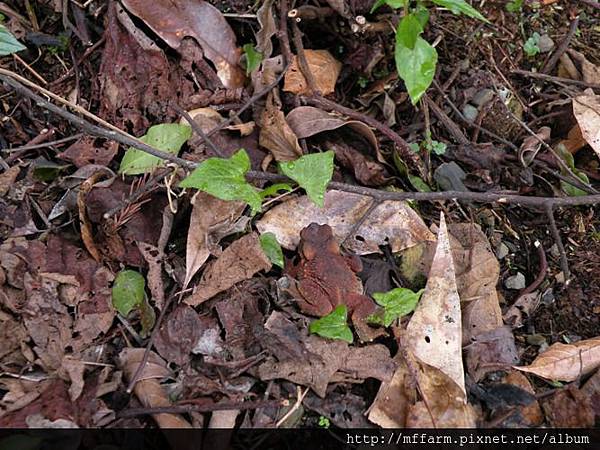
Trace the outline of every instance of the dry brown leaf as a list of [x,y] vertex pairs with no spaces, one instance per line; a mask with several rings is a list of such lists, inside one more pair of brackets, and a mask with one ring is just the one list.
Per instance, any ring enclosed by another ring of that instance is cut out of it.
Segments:
[[560,144],[564,145],[567,150],[571,153],[574,154],[582,148],[587,145],[587,141],[585,139],[582,134],[581,129],[578,124],[575,124],[568,133],[567,138],[561,141]]
[[491,331],[503,325],[502,313],[496,288],[500,271],[499,264],[492,250],[485,234],[478,225],[465,223],[461,224],[451,224],[448,228],[451,234],[452,254],[457,274],[456,283],[461,300],[463,328],[463,345],[466,345],[474,340],[479,334]]
[[256,50],[261,53],[263,60],[270,58],[273,50],[271,39],[277,32],[277,26],[273,14],[272,7],[274,0],[265,0],[261,6],[257,11],[257,18],[260,28],[256,35]]
[[568,54],[564,53],[559,59],[558,72],[558,77],[569,78],[575,80],[582,80],[581,74],[576,67],[572,60]]
[[142,242],[136,242],[137,246],[140,252],[148,264],[148,272],[147,276],[148,286],[150,290],[153,303],[157,306],[159,310],[163,309],[165,303],[164,286],[162,278],[162,265],[164,254],[160,249],[153,245]]
[[259,145],[269,150],[276,161],[291,161],[296,159],[303,154],[296,135],[286,121],[284,114],[275,103],[273,95],[269,95],[265,108],[262,113],[260,123],[261,127],[259,137]]
[[271,268],[271,263],[261,247],[257,233],[250,233],[237,240],[224,250],[220,257],[205,271],[193,294],[186,299],[184,303],[195,306],[211,298],[218,293],[230,288],[237,283],[250,278],[256,273],[262,270],[267,270]]
[[[158,380],[170,376],[170,372],[166,367],[166,363],[155,352],[150,352],[148,360],[143,369],[134,388],[134,393],[145,408],[173,406],[167,394]],[[145,348],[124,348],[119,355],[119,363],[127,379],[131,380],[143,358],[145,352]],[[191,428],[191,426],[181,415],[162,413],[164,414],[154,414],[153,417],[160,428]]]
[[[204,133],[207,133],[222,122],[224,119],[217,111],[211,108],[197,108],[192,110],[188,111],[188,113],[192,119],[196,122]],[[185,117],[182,117],[179,122],[182,125],[189,125]]]
[[190,360],[190,354],[202,335],[204,328],[198,314],[194,309],[186,305],[179,305],[163,322],[159,330],[154,344],[156,349],[161,356],[168,361],[182,366]]
[[376,397],[368,412],[368,419],[383,428],[404,428],[406,424],[406,418],[409,405],[414,403],[416,393],[414,389],[409,389],[411,377],[404,359],[397,355],[395,359],[398,364],[398,366],[391,380],[382,382]]
[[600,68],[589,61],[587,59],[583,54],[573,49],[568,49],[568,54],[581,65],[581,72],[583,77],[583,81],[590,84],[600,84]]
[[417,374],[419,390],[423,398],[409,408],[406,424],[406,428],[476,428],[476,417],[474,409],[468,404],[463,390],[442,370],[423,363],[418,363],[419,367]]
[[[538,427],[543,423],[544,419],[539,403],[535,401],[527,405],[517,405],[513,406],[518,412],[517,416],[519,421],[516,425],[523,427]],[[535,395],[535,391],[528,379],[523,373],[512,369],[502,381],[504,383],[516,386],[533,395]],[[508,426],[503,423],[498,426],[503,427]]]
[[462,328],[460,299],[457,290],[454,266],[446,224],[442,212],[439,227],[437,247],[428,278],[425,290],[407,327],[407,347],[414,355],[420,361],[437,368],[448,376],[460,389],[465,397],[464,371],[462,360]]
[[544,400],[542,404],[546,418],[550,426],[554,428],[590,428],[594,427],[595,421],[595,416],[591,399],[585,392],[583,392],[574,385],[571,385],[562,390],[556,390],[550,398]]
[[186,288],[194,275],[206,261],[211,253],[216,254],[222,250],[218,246],[219,240],[228,233],[234,223],[241,215],[245,207],[244,202],[234,201],[223,201],[204,192],[200,192],[195,196],[188,233],[186,251],[186,274],[183,287]]
[[290,111],[286,117],[287,122],[298,138],[306,138],[322,132],[334,130],[344,126],[347,126],[366,138],[378,153],[379,149],[377,138],[371,128],[362,122],[354,120],[345,120],[335,116],[315,107],[307,106],[301,106]]
[[[325,96],[334,92],[337,79],[341,70],[342,64],[333,57],[329,51],[325,50],[305,50],[305,55],[309,68],[313,75],[317,89]],[[293,60],[285,75],[284,82],[284,91],[300,95],[306,95],[311,93],[305,78],[300,69],[297,56],[294,56]]]
[[68,379],[70,380],[71,384],[69,388],[69,394],[71,401],[75,402],[80,396],[84,388],[84,378],[85,364],[81,361],[71,358],[73,357],[66,356],[62,362],[61,369],[65,371]]
[[474,381],[479,382],[489,372],[505,369],[519,362],[519,358],[512,331],[508,326],[502,326],[493,330],[478,334],[474,339],[476,340],[465,347],[467,371]]
[[0,197],[3,197],[8,192],[10,188],[14,183],[16,179],[20,172],[20,168],[16,165],[11,167],[7,170],[0,174]]
[[543,353],[539,355],[529,366],[515,367],[515,369],[530,373],[551,380],[559,380],[569,382],[573,381],[589,373],[600,366],[600,337],[584,340],[571,344],[556,343],[552,345]]
[[233,131],[238,131],[242,137],[251,135],[253,132],[255,128],[255,123],[254,121],[251,121],[243,123],[227,126],[225,129]]
[[175,2],[164,0],[155,0],[150,7],[144,0],[124,0],[123,4],[132,13],[142,20],[171,47],[175,49],[179,48],[184,38],[189,36],[195,38],[202,48],[205,57],[213,63],[217,70],[217,75],[225,87],[232,89],[243,87],[245,76],[239,64],[241,52],[237,46],[235,34],[220,11],[206,1],[200,0],[183,0]]
[[600,158],[600,95],[595,95],[592,89],[588,89],[581,95],[573,98],[573,112],[578,123],[583,137]]
[[[330,190],[325,193],[324,208],[318,207],[305,196],[297,197],[280,204],[268,211],[256,225],[260,233],[273,232],[282,247],[292,250],[296,248],[300,239],[300,231],[311,223],[328,224],[332,227],[334,236],[340,242],[344,240],[355,224],[369,208],[373,200],[369,197],[357,194],[334,190]],[[425,241],[432,241],[436,239],[415,211],[402,201],[384,201],[375,208],[356,232],[354,239],[350,238],[344,244],[347,250],[360,255],[380,252],[379,246],[389,244],[393,252],[397,252]]]

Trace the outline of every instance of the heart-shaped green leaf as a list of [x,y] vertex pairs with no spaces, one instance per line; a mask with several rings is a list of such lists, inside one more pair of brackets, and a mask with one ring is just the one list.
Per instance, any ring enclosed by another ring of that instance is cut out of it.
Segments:
[[329,339],[343,340],[349,343],[353,343],[353,337],[352,332],[347,323],[347,307],[344,305],[339,305],[333,312],[319,319],[312,322],[309,327],[310,332]]
[[333,174],[334,151],[328,151],[328,152],[305,155],[294,161],[284,162],[279,162],[279,167],[284,174],[298,183],[306,192],[309,198],[316,204],[322,208],[324,204],[324,194]]

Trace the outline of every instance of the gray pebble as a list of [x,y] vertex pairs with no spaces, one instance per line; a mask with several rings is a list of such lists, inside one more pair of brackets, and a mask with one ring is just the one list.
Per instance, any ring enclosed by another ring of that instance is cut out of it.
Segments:
[[518,272],[514,275],[509,277],[505,280],[504,284],[507,289],[511,289],[518,290],[522,289],[526,287],[526,281],[525,276],[520,272]]

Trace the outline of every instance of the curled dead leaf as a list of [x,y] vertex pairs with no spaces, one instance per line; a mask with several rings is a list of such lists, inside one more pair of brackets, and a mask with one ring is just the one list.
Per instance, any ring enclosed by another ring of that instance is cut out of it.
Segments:
[[298,138],[306,138],[323,132],[337,129],[346,126],[350,128],[367,139],[367,140],[378,153],[379,147],[377,139],[371,128],[362,122],[355,120],[346,120],[342,119],[315,107],[307,106],[301,106],[290,111],[286,117],[287,122]]
[[193,294],[184,301],[193,307],[211,298],[218,293],[224,291],[239,282],[250,278],[256,273],[262,270],[267,270],[271,268],[271,262],[263,251],[257,233],[250,233],[237,240],[227,247],[220,256],[204,273],[201,280],[196,287]]
[[170,46],[176,50],[180,47],[184,38],[189,36],[195,38],[202,48],[205,57],[213,63],[217,70],[217,75],[225,87],[232,89],[243,87],[245,76],[239,64],[241,53],[236,44],[235,34],[220,11],[209,3],[202,0],[184,0],[173,2],[166,0],[155,0],[150,8],[144,0],[124,0],[123,4],[130,12],[140,18],[159,36]]
[[273,95],[269,95],[265,108],[262,113],[260,123],[261,127],[259,137],[259,145],[269,150],[276,161],[291,161],[296,159],[303,154],[296,135],[287,122],[283,113],[275,103]]
[[573,112],[578,123],[581,133],[583,137],[600,158],[600,95],[596,95],[592,89],[587,89],[583,94],[573,98]]
[[529,366],[515,367],[515,369],[530,373],[547,379],[571,382],[589,373],[600,366],[600,337],[584,340],[571,344],[556,343],[552,345],[543,353],[538,356]]
[[[308,66],[313,75],[316,84],[316,88],[320,91],[322,95],[327,95],[334,92],[337,79],[341,70],[342,64],[334,58],[328,50],[306,50],[304,51]],[[306,95],[311,93],[306,80],[299,67],[298,57],[294,56],[293,60],[285,75],[284,82],[284,91],[300,95]]]

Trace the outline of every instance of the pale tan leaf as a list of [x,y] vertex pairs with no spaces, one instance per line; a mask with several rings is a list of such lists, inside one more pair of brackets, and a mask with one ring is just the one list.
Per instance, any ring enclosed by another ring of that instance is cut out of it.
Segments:
[[217,70],[217,75],[225,87],[232,89],[243,87],[245,76],[239,64],[241,52],[237,46],[235,34],[220,11],[206,1],[200,0],[180,0],[176,2],[165,0],[154,0],[150,6],[145,0],[124,0],[123,4],[130,12],[140,18],[159,36],[170,46],[175,49],[179,48],[184,38],[189,36],[195,38],[203,50],[205,57],[213,63]]
[[534,374],[543,378],[571,382],[589,373],[600,366],[600,337],[581,341],[572,344],[556,343],[552,345],[543,353],[536,358],[530,366],[514,367],[522,371]]
[[[322,95],[327,95],[334,92],[337,79],[341,70],[342,64],[333,57],[329,51],[325,50],[305,50],[305,56],[310,70],[313,75],[316,84],[316,88],[320,91]],[[284,91],[300,95],[306,95],[311,93],[306,80],[299,66],[298,59],[295,55],[293,60],[285,75],[284,82]]]
[[583,137],[600,158],[600,95],[595,95],[592,89],[587,89],[584,94],[573,98],[573,112],[578,123]]
[[[145,408],[173,406],[168,396],[158,380],[170,376],[170,372],[166,367],[166,363],[155,352],[150,352],[148,360],[143,369],[134,388],[134,393]],[[131,380],[143,359],[145,348],[124,348],[119,355],[119,363],[127,379]],[[191,426],[182,416],[175,414],[165,414],[154,414],[153,418],[161,428],[191,428]]]
[[581,72],[583,77],[583,81],[590,84],[600,84],[600,67],[599,67],[592,63],[581,53],[573,49],[568,49],[569,55],[580,64],[581,68]]
[[3,197],[9,190],[15,181],[20,172],[19,166],[15,165],[6,170],[0,174],[0,197]]
[[373,403],[368,410],[368,420],[383,428],[404,428],[406,424],[407,412],[409,407],[414,401],[416,394],[415,390],[409,388],[411,378],[408,368],[404,360],[397,355],[394,360],[399,364],[391,380],[382,382],[376,397]]
[[574,154],[582,148],[587,145],[587,142],[583,136],[579,125],[575,124],[568,133],[567,138],[562,140],[560,144],[564,145],[567,150],[572,154]]
[[257,18],[260,28],[258,32],[256,33],[257,51],[261,53],[263,60],[270,58],[273,50],[271,39],[277,32],[277,26],[273,14],[272,8],[274,0],[265,0],[257,12]]
[[260,123],[259,145],[269,150],[276,161],[291,161],[297,159],[303,153],[298,141],[298,138],[287,122],[283,113],[275,103],[273,95],[269,95],[265,108],[262,113]]
[[445,219],[442,212],[441,217],[436,251],[429,274],[425,290],[407,327],[407,347],[415,356],[418,360],[439,369],[457,384],[464,396],[465,393],[464,374],[462,358],[462,327],[460,299],[457,290],[455,271]]
[[441,369],[419,362],[419,369],[417,374],[419,390],[423,398],[409,408],[406,424],[406,428],[476,428],[476,417],[474,409],[467,403],[464,391]]
[[271,262],[262,249],[257,233],[250,233],[237,240],[227,247],[216,261],[204,272],[201,280],[195,289],[193,294],[184,301],[193,307],[211,298],[218,293],[230,288],[237,283],[250,278],[257,272],[270,269]]
[[[334,236],[339,242],[343,241],[352,230],[354,225],[369,208],[373,200],[369,197],[357,194],[334,190],[328,190],[325,195],[323,209],[317,206],[305,196],[297,197],[276,206],[267,212],[256,224],[260,233],[273,232],[281,246],[292,250],[296,248],[300,239],[300,231],[311,223],[327,224],[332,227]],[[348,238],[344,245],[349,251],[361,255],[381,252],[378,246],[389,244],[394,253],[422,242],[435,240],[435,236],[431,233],[418,214],[403,201],[384,201],[376,207],[358,229],[353,237]]]
[[[220,124],[224,119],[216,110],[206,107],[208,108],[198,108],[188,111],[188,113],[191,117],[199,126],[204,133],[208,133],[210,131],[216,126]],[[182,125],[189,125],[188,121],[182,116],[179,122]]]
[[250,121],[248,122],[243,123],[227,126],[225,129],[233,131],[238,131],[242,137],[247,136],[249,136],[254,131],[255,127],[255,123],[254,121]]
[[219,239],[226,235],[236,221],[241,215],[245,207],[245,203],[238,201],[223,201],[204,192],[200,192],[195,196],[188,233],[186,252],[186,273],[184,284],[186,288],[194,275],[206,261],[212,252],[219,251],[218,243]]
[[347,126],[366,138],[375,150],[379,152],[379,147],[377,139],[371,128],[362,122],[354,120],[344,120],[315,107],[307,106],[301,106],[290,111],[286,117],[287,122],[298,138],[306,138],[325,131],[334,130],[344,126]]

